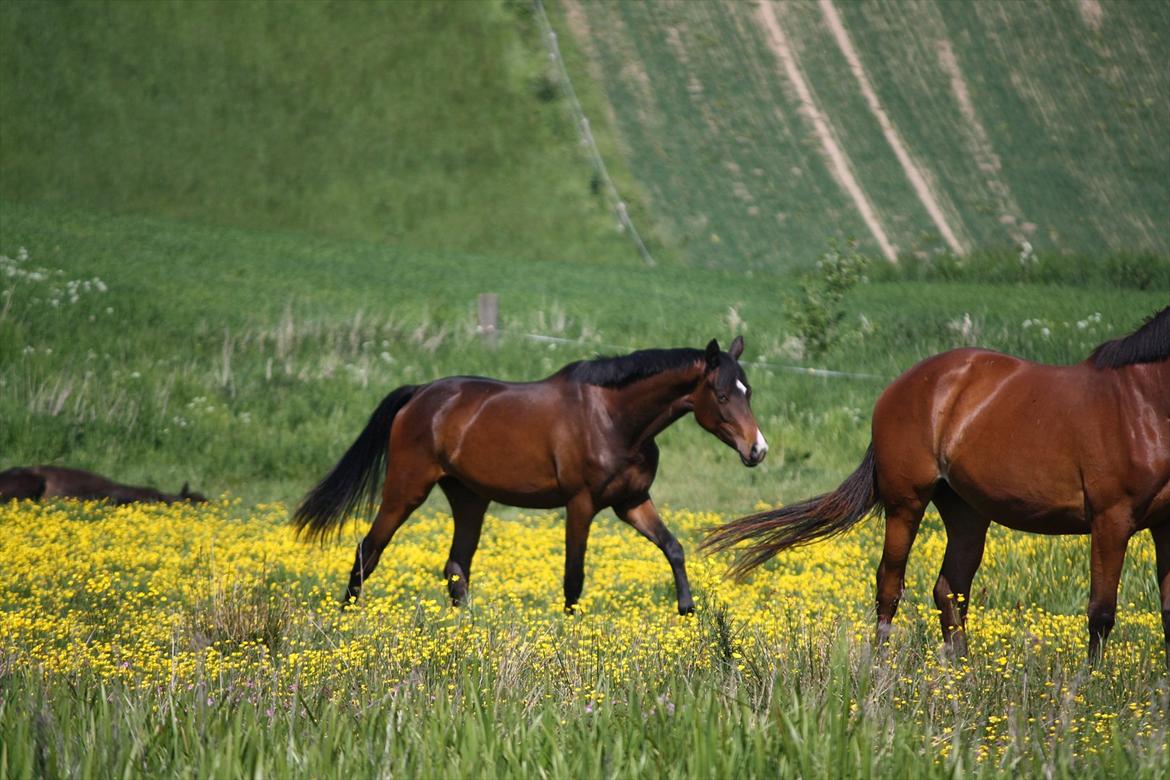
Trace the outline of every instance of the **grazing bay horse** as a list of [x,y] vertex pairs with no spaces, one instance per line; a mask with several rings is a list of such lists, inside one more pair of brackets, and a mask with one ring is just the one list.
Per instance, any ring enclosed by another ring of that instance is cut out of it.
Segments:
[[713,339],[705,349],[659,349],[572,363],[541,382],[512,383],[477,377],[448,377],[425,385],[400,387],[385,397],[360,435],[329,474],[307,494],[294,513],[292,522],[308,537],[321,537],[340,527],[346,516],[372,508],[377,498],[379,476],[385,474],[380,507],[368,533],[359,544],[344,600],[355,600],[397,530],[438,484],[451,505],[455,533],[443,572],[453,604],[463,603],[486,509],[491,501],[527,508],[566,507],[565,610],[571,613],[582,591],[587,537],[594,514],[608,507],[663,551],[673,572],[680,615],[694,612],[682,547],[662,521],[648,492],[657,471],[659,453],[654,438],[689,411],[702,427],[736,450],[745,466],[755,466],[763,460],[768,448],[750,409],[751,387],[738,361],[744,346],[739,336],[725,353]]
[[0,473],[0,501],[17,500],[38,500],[54,498],[72,498],[84,500],[107,500],[117,505],[138,502],[155,502],[169,504],[179,502],[206,502],[206,498],[199,493],[191,492],[185,482],[178,494],[172,495],[165,494],[153,488],[121,484],[95,473],[78,469],[42,465],[38,466],[12,468]]
[[785,549],[843,533],[875,509],[885,512],[885,544],[877,574],[877,641],[886,642],[903,588],[907,559],[926,506],[933,500],[945,527],[947,543],[934,594],[946,643],[955,655],[966,655],[965,620],[972,581],[981,561],[991,520],[1013,529],[1044,534],[1090,534],[1089,655],[1095,659],[1114,624],[1119,578],[1129,538],[1147,528],[1154,539],[1167,660],[1170,664],[1170,308],[1162,310],[1131,335],[1101,345],[1083,362],[1069,366],[1043,365],[982,349],[958,349],[927,358],[897,378],[877,399],[872,418],[872,440],[860,466],[835,491],[785,507],[743,517],[710,532],[703,547],[720,550],[749,540],[731,571],[739,577]]

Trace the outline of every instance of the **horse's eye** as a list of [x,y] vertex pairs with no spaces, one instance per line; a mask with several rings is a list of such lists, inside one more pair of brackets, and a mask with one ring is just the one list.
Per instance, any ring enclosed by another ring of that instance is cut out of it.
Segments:
[[729,397],[724,394],[719,394],[718,399],[719,403],[724,404],[729,401]]

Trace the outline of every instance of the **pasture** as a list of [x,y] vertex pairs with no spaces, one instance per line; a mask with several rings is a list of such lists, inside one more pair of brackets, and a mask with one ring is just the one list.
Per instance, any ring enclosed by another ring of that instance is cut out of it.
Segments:
[[[366,604],[340,615],[336,602],[360,527],[323,550],[292,541],[281,505],[247,507],[229,499],[210,507],[12,506],[1,507],[4,611],[3,764],[8,776],[157,774],[220,777],[247,775],[490,777],[503,775],[692,777],[740,774],[783,776],[1085,774],[1155,778],[1165,770],[1167,695],[1148,539],[1133,545],[1123,588],[1123,607],[1106,662],[1094,670],[1083,665],[1085,544],[994,532],[973,603],[972,658],[954,663],[941,658],[929,592],[944,542],[936,517],[929,519],[909,574],[909,592],[888,657],[879,661],[871,644],[871,576],[880,544],[880,524],[872,523],[841,540],[789,555],[740,586],[723,579],[723,560],[691,558],[699,612],[684,619],[675,613],[668,569],[657,550],[612,519],[596,524],[582,613],[563,616],[558,592],[564,520],[550,512],[488,518],[468,607],[450,608],[440,574],[452,520],[441,513],[411,520],[369,584]],[[693,550],[699,530],[721,519],[713,513],[673,511],[665,518]]]
[[[505,774],[690,776],[734,772],[828,775],[863,773],[1159,773],[1164,770],[1167,704],[1151,547],[1144,537],[1133,544],[1121,590],[1121,615],[1103,666],[1084,665],[1088,540],[1029,537],[995,529],[972,599],[972,658],[956,665],[942,659],[930,589],[944,542],[935,516],[916,547],[889,658],[876,663],[871,635],[872,574],[880,548],[880,522],[868,522],[840,540],[786,554],[739,586],[722,578],[728,559],[697,554],[702,529],[746,511],[832,487],[852,468],[867,442],[869,407],[886,380],[918,358],[968,340],[1049,361],[1075,361],[1164,302],[1163,294],[1127,286],[1135,268],[1163,285],[1161,265],[1058,266],[1027,280],[1013,258],[982,258],[954,269],[882,270],[849,291],[843,333],[817,363],[878,379],[815,376],[789,370],[796,279],[759,273],[750,284],[719,271],[571,268],[548,261],[472,262],[459,254],[413,254],[381,247],[5,203],[4,243],[3,450],[31,463],[69,457],[118,476],[172,486],[183,482],[223,499],[208,508],[7,505],[3,510],[3,765],[11,776],[175,773],[227,777],[241,772],[455,776]],[[322,549],[293,540],[288,507],[340,456],[388,388],[452,373],[482,373],[529,380],[610,347],[691,344],[744,332],[756,414],[773,447],[756,470],[686,419],[661,436],[662,467],[653,493],[686,550],[699,613],[688,620],[675,615],[669,569],[658,550],[606,512],[593,526],[581,616],[560,615],[561,515],[494,507],[487,522],[467,610],[448,607],[440,574],[452,522],[435,496],[389,548],[361,606],[341,616],[336,608],[361,525]],[[487,288],[501,293],[503,334],[493,351],[474,330],[474,295]],[[536,341],[525,333],[559,336],[574,343]],[[423,296],[441,282],[444,297]]]
[[[973,344],[1044,362],[1073,363],[1167,305],[1167,77],[1155,61],[1170,22],[1161,4],[1106,5],[1100,34],[1086,37],[1078,3],[1038,4],[1027,24],[1013,3],[983,3],[946,14],[938,2],[837,4],[880,99],[916,154],[970,252],[952,253],[892,154],[817,3],[774,8],[902,259],[889,265],[822,159],[754,5],[554,2],[547,8],[603,156],[660,265],[646,268],[618,230],[574,129],[529,2],[485,3],[2,3],[0,8],[0,465],[70,464],[174,494],[185,481],[211,503],[114,507],[92,502],[0,503],[0,778],[72,777],[1111,777],[1164,778],[1170,699],[1150,538],[1134,538],[1122,577],[1118,621],[1101,664],[1085,663],[1088,538],[1028,536],[994,526],[971,596],[969,658],[944,655],[931,591],[946,543],[938,515],[929,511],[910,559],[904,598],[886,651],[873,645],[874,583],[883,523],[872,518],[827,543],[784,552],[739,584],[723,576],[733,557],[697,549],[710,526],[835,488],[866,452],[872,404],[889,381],[923,357]],[[728,346],[738,334],[768,457],[755,469],[686,417],[657,437],[662,459],[651,494],[685,549],[697,613],[678,616],[670,568],[657,548],[605,510],[592,525],[579,613],[563,615],[564,514],[491,505],[464,608],[450,607],[442,574],[454,521],[438,490],[399,531],[355,607],[338,609],[364,520],[319,546],[296,540],[288,520],[297,501],[339,458],[390,389],[456,374],[536,381],[572,361],[652,347]],[[493,343],[477,330],[477,295],[498,294],[501,330]],[[960,69],[983,129],[975,131],[947,63]]]

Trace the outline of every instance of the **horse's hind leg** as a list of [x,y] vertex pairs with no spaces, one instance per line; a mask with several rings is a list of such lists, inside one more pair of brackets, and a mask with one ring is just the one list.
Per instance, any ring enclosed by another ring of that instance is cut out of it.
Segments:
[[1164,634],[1167,670],[1170,670],[1170,522],[1165,522],[1159,526],[1150,529],[1155,544],[1157,575],[1160,595],[1161,617]]
[[1103,651],[1103,646],[1115,622],[1117,595],[1121,572],[1130,533],[1131,514],[1128,508],[1118,508],[1107,510],[1092,518],[1090,552],[1090,596],[1088,608],[1089,657],[1091,661],[1099,658]]
[[939,488],[933,500],[941,515],[947,533],[947,543],[941,570],[934,589],[934,600],[940,612],[940,621],[944,640],[955,657],[967,656],[966,621],[972,582],[982,559],[989,523],[945,485]]
[[582,591],[584,582],[584,562],[589,532],[595,509],[591,499],[587,494],[582,494],[569,501],[566,507],[566,550],[563,586],[566,614],[573,614]]
[[876,640],[879,645],[886,644],[892,629],[892,624],[903,590],[907,560],[923,515],[925,503],[917,500],[887,508],[884,547],[877,573],[876,600],[877,623]]
[[478,546],[485,514],[490,501],[478,495],[457,481],[447,478],[438,482],[451,506],[454,523],[454,533],[448,560],[443,571],[453,606],[460,606],[466,599],[469,583],[472,559]]
[[378,564],[381,554],[396,532],[415,509],[425,501],[437,479],[431,472],[430,468],[404,468],[392,462],[383,490],[381,506],[370,529],[357,547],[354,564],[344,598],[345,603],[351,602],[360,595],[364,581],[370,576]]

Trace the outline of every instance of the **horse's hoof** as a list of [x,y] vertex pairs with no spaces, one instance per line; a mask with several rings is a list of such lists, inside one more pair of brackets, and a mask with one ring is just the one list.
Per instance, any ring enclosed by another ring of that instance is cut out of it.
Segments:
[[565,615],[575,615],[576,613],[575,605],[565,605],[564,610]]
[[695,608],[693,604],[684,606],[680,605],[678,609],[680,616],[684,616],[691,615],[695,614]]

